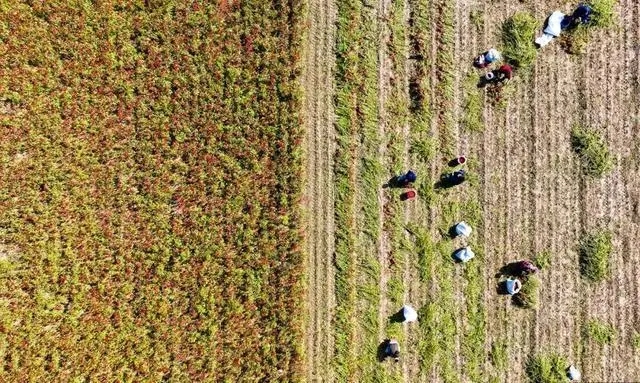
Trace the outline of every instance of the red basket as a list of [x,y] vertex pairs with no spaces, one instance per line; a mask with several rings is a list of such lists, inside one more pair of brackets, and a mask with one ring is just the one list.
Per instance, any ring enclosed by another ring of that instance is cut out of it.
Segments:
[[402,194],[401,195],[400,197],[402,201],[414,199],[416,196],[416,191],[414,190],[410,190]]

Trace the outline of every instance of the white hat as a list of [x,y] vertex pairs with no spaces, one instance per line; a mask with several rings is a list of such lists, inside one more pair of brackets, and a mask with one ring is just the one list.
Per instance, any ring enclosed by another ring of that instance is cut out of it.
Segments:
[[412,322],[416,321],[418,316],[416,311],[410,306],[406,305],[402,308],[403,310],[403,314],[405,323],[406,322]]

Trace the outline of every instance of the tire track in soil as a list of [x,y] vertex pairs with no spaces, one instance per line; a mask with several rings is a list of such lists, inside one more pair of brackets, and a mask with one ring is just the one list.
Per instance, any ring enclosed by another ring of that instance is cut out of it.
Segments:
[[[624,108],[628,103],[624,97],[622,90],[626,75],[624,60],[612,60],[608,62],[607,75],[606,102],[607,138],[614,156],[616,165],[610,176],[608,184],[606,211],[614,234],[614,243],[615,251],[612,258],[612,276],[611,281],[607,283],[607,293],[606,300],[608,308],[605,312],[607,320],[617,329],[619,341],[610,346],[605,357],[610,362],[605,364],[603,371],[607,379],[621,380],[625,378],[626,368],[620,365],[621,356],[625,351],[626,322],[625,307],[627,302],[624,265],[626,256],[624,245],[628,241],[623,230],[628,214],[628,204],[624,190],[624,170],[625,164],[623,158],[627,146],[628,138],[621,112],[620,107]],[[620,33],[615,32],[615,43],[607,44],[612,50],[616,57],[624,57],[624,29],[620,28]]]
[[[465,111],[464,105],[466,96],[464,83],[469,72],[475,72],[471,64],[477,50],[476,45],[477,29],[471,22],[470,16],[474,4],[474,0],[457,0],[455,12],[455,23],[454,29],[456,37],[455,42],[454,59],[455,67],[460,69],[455,71],[454,88],[456,89],[454,97],[454,117],[455,125],[454,136],[456,144],[454,148],[454,156],[465,155],[477,162],[477,156],[472,151],[470,132],[464,132],[461,122]],[[459,335],[456,346],[457,350],[457,366],[460,372],[461,381],[470,380],[465,373],[467,369],[472,368],[465,359],[465,346],[466,334],[470,332],[470,325],[466,314],[469,309],[469,304],[465,298],[465,293],[468,282],[464,276],[464,269],[457,267],[456,278],[462,282],[456,291],[456,300],[458,308],[456,318],[457,331]],[[480,372],[484,374],[485,366],[480,366]],[[473,265],[485,269],[484,264]],[[469,193],[478,193],[475,189]],[[461,198],[457,197],[457,202],[461,202]],[[480,232],[476,229],[475,236]],[[479,263],[480,259],[475,260]]]
[[308,2],[305,63],[302,79],[305,92],[304,105],[304,123],[306,131],[306,181],[304,196],[307,223],[305,233],[305,243],[307,258],[307,327],[304,345],[306,356],[306,381],[334,381],[332,366],[334,344],[333,321],[335,305],[333,253],[334,253],[334,205],[333,158],[335,150],[334,111],[334,81],[335,59],[334,49],[336,34],[336,8],[333,0],[311,0]]
[[[502,265],[530,256],[535,244],[535,232],[540,225],[536,209],[538,204],[544,203],[544,195],[538,195],[539,175],[538,166],[543,166],[545,161],[538,165],[536,161],[536,154],[545,143],[537,140],[533,119],[535,115],[532,104],[535,100],[535,81],[536,75],[535,68],[532,78],[527,81],[519,72],[512,83],[507,85],[505,97],[509,97],[505,111],[497,111],[495,125],[487,134],[495,137],[495,152],[484,154],[487,162],[485,169],[496,169],[496,173],[484,182],[491,183],[489,193],[495,195],[497,207],[487,208],[488,221],[498,221],[494,229],[489,229],[493,237],[493,244],[488,244],[488,254],[495,253],[494,259],[489,268],[489,272],[497,272]],[[535,313],[528,310],[522,310],[512,305],[510,298],[492,293],[493,305],[498,305],[495,327],[491,329],[494,339],[518,339],[509,344],[508,366],[522,366],[528,356],[535,338]],[[504,20],[521,9],[521,5],[507,2],[503,12],[491,9],[492,18],[490,24],[499,28]],[[503,380],[523,381],[522,368],[512,368],[497,372]],[[495,286],[496,279],[491,279],[488,286]]]
[[[541,65],[540,56],[528,79],[524,73],[517,73],[516,90],[509,102],[505,143],[507,155],[504,159],[506,170],[507,186],[502,192],[507,194],[502,198],[507,202],[504,208],[507,210],[505,252],[503,260],[504,264],[525,258],[531,258],[536,249],[537,243],[536,238],[549,238],[549,215],[540,212],[549,212],[551,198],[547,171],[549,160],[547,156],[549,144],[547,124],[536,124],[538,116],[536,111],[537,97],[539,93],[537,81]],[[536,311],[517,308],[508,300],[507,314],[509,318],[505,323],[510,339],[518,339],[518,343],[510,353],[507,366],[523,366],[535,346],[537,329]],[[523,368],[512,368],[507,371],[507,379],[514,381],[524,381]],[[522,8],[512,2],[508,5],[506,19]]]
[[[418,376],[419,367],[418,356],[415,351],[409,351],[418,349],[415,345],[410,348],[411,340],[416,339],[418,326],[404,324],[403,327],[406,351],[405,356],[402,360],[402,370],[403,382],[410,382],[414,380],[413,378]],[[412,267],[411,256],[405,252],[403,258],[404,262],[403,277],[404,290],[403,303],[418,307],[417,303],[422,302],[419,298],[418,277],[415,267]],[[410,157],[411,133],[410,121],[407,115],[407,120],[402,128],[403,146],[403,169],[409,169],[414,167]],[[406,105],[410,105],[409,82],[409,74],[415,70],[409,57],[403,57],[404,63],[403,77],[398,78],[396,73],[396,81],[403,86],[403,96],[406,101]],[[411,11],[408,0],[404,0],[403,23],[405,27],[405,54],[408,56],[412,55],[411,50],[411,34],[410,25]],[[403,223],[405,226],[411,222],[415,222],[417,215],[415,204],[404,204],[402,212],[403,216]],[[404,235],[409,240],[408,234],[405,231]]]
[[[460,65],[461,41],[462,31],[469,30],[469,24],[463,25],[461,21],[461,14],[463,10],[462,0],[455,0],[453,27],[455,37],[454,42],[453,62],[455,70],[453,83],[455,91],[453,97],[453,112],[452,110],[454,128],[452,138],[454,141],[454,154],[455,156],[461,144],[460,120],[460,102],[461,98],[460,94],[461,84],[460,76],[463,66]],[[460,282],[454,293],[455,295],[456,311],[455,309],[456,335],[455,348],[456,360],[455,365],[458,372],[458,379],[462,379],[463,374],[462,349],[462,344],[465,331],[466,322],[464,313],[466,312],[465,298],[463,294],[467,282],[463,275],[463,268],[455,267],[455,279]],[[460,201],[459,195],[456,195],[456,202]],[[447,224],[454,224],[452,221]]]
[[539,335],[537,349],[544,351],[555,350],[565,355],[574,362],[572,342],[579,340],[579,326],[575,325],[579,317],[578,296],[579,280],[577,255],[574,251],[580,229],[579,219],[574,218],[579,212],[578,198],[579,194],[578,182],[573,182],[578,169],[569,145],[569,133],[577,112],[578,104],[575,96],[578,92],[574,73],[578,68],[573,60],[556,44],[542,54],[539,65],[544,68],[539,77],[540,88],[548,93],[540,96],[542,104],[536,121],[547,129],[535,134],[547,143],[540,154],[547,158],[541,171],[544,182],[543,190],[547,193],[546,204],[537,209],[538,214],[544,216],[544,231],[535,233],[537,237],[546,238],[544,245],[537,248],[536,252],[547,250],[552,254],[552,266],[542,271],[541,306],[538,311]]

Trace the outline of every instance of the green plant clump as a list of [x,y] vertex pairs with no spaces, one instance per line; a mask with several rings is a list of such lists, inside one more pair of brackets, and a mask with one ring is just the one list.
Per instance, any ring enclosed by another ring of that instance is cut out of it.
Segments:
[[411,153],[415,154],[422,161],[427,163],[433,160],[436,154],[436,144],[432,137],[428,137],[418,140],[414,141],[410,149]]
[[583,336],[584,338],[592,340],[599,345],[602,346],[610,344],[614,341],[617,331],[611,324],[605,323],[599,320],[594,319],[588,322],[583,328]]
[[579,249],[580,269],[582,276],[593,282],[597,282],[606,279],[610,274],[610,267],[609,262],[610,256],[613,250],[612,239],[611,233],[607,231],[599,231],[601,232],[591,233],[586,235],[581,239]]
[[522,281],[523,284],[521,290],[514,297],[515,303],[519,306],[523,308],[536,308],[538,304],[539,298],[540,279],[535,276],[531,276]]
[[506,342],[502,341],[496,341],[492,343],[491,350],[490,354],[491,362],[498,370],[506,370],[508,362],[508,356],[507,352],[508,346]]
[[591,0],[586,3],[592,8],[591,20],[589,24],[595,27],[609,27],[615,23],[615,19],[614,10],[617,0]]
[[635,330],[631,340],[632,347],[636,350],[640,350],[640,333],[639,333],[636,331]]
[[575,55],[579,55],[584,53],[589,42],[590,34],[590,30],[587,26],[579,25],[569,32],[569,33],[563,34],[560,38],[560,43],[563,48],[567,53]]
[[605,141],[595,130],[584,128],[580,126],[576,126],[572,129],[571,136],[571,144],[574,150],[578,155],[582,163],[582,166],[585,173],[593,177],[601,177],[613,168],[613,160]]
[[549,354],[542,354],[531,358],[527,363],[525,372],[530,382],[535,383],[563,383],[567,381],[566,370],[568,363],[565,357],[555,353],[551,353]]
[[546,250],[541,252],[535,257],[534,262],[535,264],[540,270],[548,268],[551,264],[552,253],[550,251]]
[[540,25],[533,15],[528,12],[519,12],[515,14],[504,23],[502,29],[503,53],[507,62],[517,68],[522,69],[526,69],[532,66],[537,56],[537,50],[534,42],[536,33],[540,27]]

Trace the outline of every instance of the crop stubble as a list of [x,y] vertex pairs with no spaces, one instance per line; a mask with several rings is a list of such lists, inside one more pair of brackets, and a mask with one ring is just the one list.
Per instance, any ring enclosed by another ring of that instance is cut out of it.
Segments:
[[[608,32],[597,32],[583,57],[570,57],[555,42],[540,51],[530,78],[518,77],[510,86],[515,88],[504,111],[485,103],[483,133],[468,134],[455,125],[453,149],[478,161],[480,198],[483,210],[484,229],[480,234],[480,244],[486,255],[484,262],[468,266],[483,267],[486,315],[485,353],[495,340],[509,340],[508,369],[503,371],[490,366],[489,358],[481,368],[487,377],[524,381],[524,364],[531,353],[558,350],[579,366],[590,380],[628,380],[638,376],[640,360],[628,340],[639,327],[640,313],[636,304],[640,291],[635,265],[640,258],[632,239],[638,235],[640,184],[637,180],[639,138],[638,127],[638,98],[640,67],[637,56],[640,39],[638,20],[640,6],[629,0],[623,0],[618,7],[620,26]],[[531,10],[540,22],[554,9],[542,5],[511,0],[504,3],[483,3],[476,1],[457,1],[455,17],[455,88],[459,89],[462,77],[475,54],[499,44],[498,34],[502,21],[519,10]],[[522,258],[531,258],[543,251],[551,251],[552,265],[541,272],[542,286],[539,310],[527,311],[514,308],[508,299],[495,293],[494,275],[503,264]],[[601,180],[584,179],[569,143],[569,130],[576,121],[602,130],[616,159],[613,171]],[[579,275],[576,245],[581,234],[600,226],[610,227],[615,235],[611,280],[591,287]],[[580,327],[593,317],[612,323],[619,332],[613,344],[602,349],[580,338]],[[409,254],[405,272],[405,300],[419,306],[426,303],[427,292],[417,287],[417,264]],[[405,335],[408,348],[403,361],[403,379],[410,382],[420,373],[419,358],[413,349],[421,333],[407,327]],[[421,212],[419,205],[407,205],[404,216],[409,221],[437,222],[440,213],[436,211]],[[457,375],[465,381],[460,355],[462,338],[458,335],[467,322],[463,316],[456,324]],[[381,113],[379,123],[390,133],[397,129],[409,148],[409,128],[386,125],[387,114]],[[457,89],[454,97],[454,118],[457,122],[462,112],[463,94]],[[483,23],[478,30],[468,22],[470,10],[481,10]],[[455,313],[464,314],[466,296],[455,292]],[[431,58],[436,58],[437,42],[434,37],[424,49]],[[432,177],[444,170],[438,158],[431,166]],[[405,76],[411,75],[415,62],[407,57]],[[386,303],[380,310],[380,320],[392,310]],[[428,371],[424,377],[438,382],[442,377]],[[574,4],[554,4],[567,12]],[[404,164],[411,165],[416,160],[408,153]],[[432,65],[431,77],[436,79],[439,68]],[[432,132],[437,141],[440,127],[433,125]],[[412,11],[411,3],[407,2],[407,24]],[[391,86],[383,80],[382,69],[380,87]],[[437,93],[434,83],[427,96]],[[383,262],[382,278],[389,272]],[[406,77],[394,81],[409,84]],[[432,15],[432,24],[439,15]]]
[[307,224],[306,236],[307,270],[307,330],[305,340],[306,364],[306,377],[308,381],[324,378],[332,380],[333,373],[331,368],[334,348],[333,315],[335,305],[333,253],[334,249],[334,210],[333,157],[335,149],[334,110],[335,27],[336,15],[335,3],[331,0],[310,0],[308,5],[305,65],[303,76],[303,85],[306,89],[304,109],[306,136],[306,150],[307,156],[305,197]]

